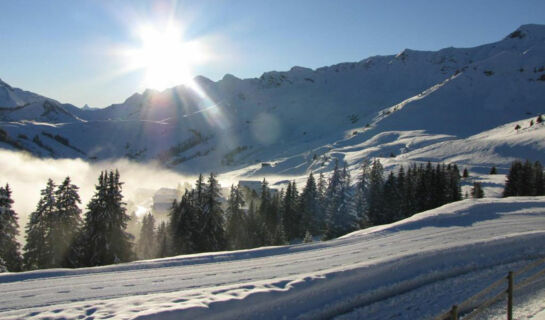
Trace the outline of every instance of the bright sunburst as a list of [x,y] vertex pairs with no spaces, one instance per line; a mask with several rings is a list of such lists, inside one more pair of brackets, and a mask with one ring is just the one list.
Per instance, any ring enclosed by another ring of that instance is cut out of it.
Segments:
[[143,85],[147,88],[157,89],[160,90],[180,84],[191,84],[192,80],[192,69],[196,64],[201,63],[206,59],[206,53],[204,47],[197,41],[185,41],[180,27],[171,24],[163,29],[156,26],[150,25],[143,26],[138,29],[138,34],[140,42],[140,47],[126,51],[129,64],[129,69],[137,70],[143,70],[145,74]]

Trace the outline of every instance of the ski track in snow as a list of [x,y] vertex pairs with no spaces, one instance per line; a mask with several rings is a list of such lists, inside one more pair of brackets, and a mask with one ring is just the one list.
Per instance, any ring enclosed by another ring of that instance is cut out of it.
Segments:
[[[0,275],[0,319],[135,319],[221,319],[278,319],[287,318],[313,319],[328,318],[341,314],[340,319],[364,318],[369,319],[413,319],[433,316],[477,292],[506,271],[545,255],[545,197],[466,200],[422,213],[400,222],[359,231],[332,241],[280,247],[272,247],[241,251],[194,255],[75,270],[57,269]],[[532,308],[536,314],[542,309]]]

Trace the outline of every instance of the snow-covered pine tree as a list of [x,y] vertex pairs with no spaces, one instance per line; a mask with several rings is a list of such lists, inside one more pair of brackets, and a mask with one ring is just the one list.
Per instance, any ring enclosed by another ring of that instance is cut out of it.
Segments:
[[90,266],[97,266],[130,261],[134,256],[132,249],[132,236],[125,231],[129,217],[126,213],[125,205],[121,191],[122,184],[119,180],[119,174],[116,169],[115,173],[105,171],[100,174],[94,195],[88,205],[83,228],[83,264]]
[[155,219],[151,213],[149,213],[143,216],[141,231],[140,229],[139,237],[136,248],[136,253],[138,258],[143,260],[148,259],[152,259],[156,257],[157,247],[157,238],[155,232]]
[[227,202],[226,215],[226,231],[225,231],[229,249],[234,250],[246,248],[248,241],[248,234],[246,217],[242,208],[245,204],[242,193],[239,188],[232,185],[229,198]]
[[26,227],[26,243],[24,249],[23,261],[25,270],[30,270],[55,267],[54,258],[53,245],[51,235],[52,225],[55,221],[55,216],[57,212],[55,193],[55,185],[52,179],[48,179],[47,183],[45,188],[41,190],[41,196],[35,211],[31,213],[29,221]]
[[51,246],[51,262],[53,267],[72,267],[75,263],[74,258],[74,253],[70,252],[74,247],[74,242],[82,226],[81,211],[79,205],[81,202],[78,192],[78,187],[72,183],[70,178],[66,177],[64,181],[60,184],[55,192],[55,210],[50,219],[50,231],[48,239]]
[[0,187],[0,260],[4,260],[2,263],[7,270],[13,272],[21,270],[22,260],[19,249],[19,244],[16,239],[18,235],[18,218],[16,213],[12,208],[13,201],[11,198],[12,191],[7,183],[4,187]]

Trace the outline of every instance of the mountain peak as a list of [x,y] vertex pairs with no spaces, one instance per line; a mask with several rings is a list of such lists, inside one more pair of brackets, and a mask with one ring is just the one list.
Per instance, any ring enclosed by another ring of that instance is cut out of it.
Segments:
[[201,75],[196,75],[193,80],[197,83],[200,84],[208,84],[213,83],[213,81],[206,77]]
[[504,38],[505,40],[510,39],[522,39],[526,38],[537,39],[545,39],[545,25],[535,24],[524,24],[511,33],[506,37]]
[[226,73],[222,79],[222,81],[240,81],[241,79],[229,73],[227,73],[227,75]]

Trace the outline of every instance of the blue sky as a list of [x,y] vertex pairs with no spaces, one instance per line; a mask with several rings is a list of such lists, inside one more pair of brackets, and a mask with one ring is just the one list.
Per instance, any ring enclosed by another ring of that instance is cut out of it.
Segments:
[[424,50],[434,50],[449,46],[468,47],[499,40],[522,24],[533,23],[545,24],[545,0],[492,1],[386,1],[356,1],[284,0],[272,1],[244,0],[162,1],[36,0],[0,1],[0,78],[14,86],[39,93],[63,102],[68,102],[81,106],[86,103],[98,107],[121,102],[134,92],[143,90],[143,70],[120,72],[124,67],[124,60],[112,54],[116,47],[138,47],[138,38],[135,34],[138,24],[161,24],[170,17],[182,23],[184,27],[184,39],[204,42],[214,58],[191,68],[193,75],[203,75],[213,80],[221,79],[226,72],[241,78],[256,77],[269,70],[287,70],[295,65],[314,68],[346,61],[358,61],[372,55],[396,54],[405,48]]

